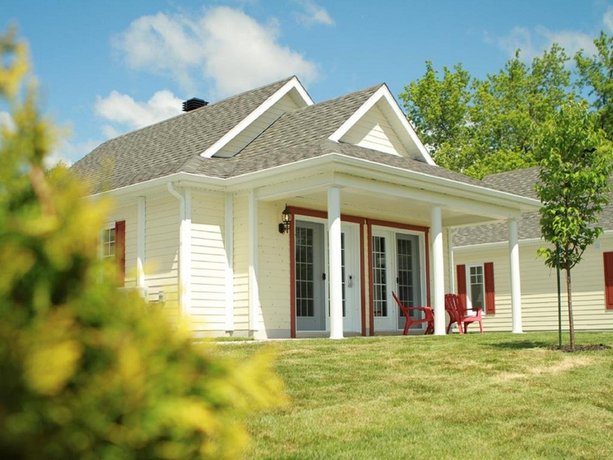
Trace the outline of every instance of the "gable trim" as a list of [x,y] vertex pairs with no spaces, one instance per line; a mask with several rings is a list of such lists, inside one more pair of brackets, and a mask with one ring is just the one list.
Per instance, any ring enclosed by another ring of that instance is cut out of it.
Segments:
[[203,152],[201,156],[207,158],[211,158],[232,140],[236,137],[276,103],[293,89],[297,91],[307,106],[315,104],[295,75],[285,84],[258,107],[217,141]]
[[363,105],[340,126],[328,139],[335,142],[339,142],[342,137],[352,128],[353,128],[360,119],[381,100],[385,100],[393,112],[405,132],[417,148],[425,162],[431,165],[435,165],[435,163],[410,124],[386,85],[384,83]]

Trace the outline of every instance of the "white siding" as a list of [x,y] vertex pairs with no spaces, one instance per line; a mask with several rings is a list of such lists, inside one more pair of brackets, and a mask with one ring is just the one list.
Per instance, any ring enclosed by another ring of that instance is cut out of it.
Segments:
[[199,191],[192,191],[192,231],[191,240],[192,248],[191,289],[192,304],[191,317],[193,326],[196,331],[225,331],[225,304],[226,258],[224,236],[224,197],[222,193]]
[[344,135],[341,141],[367,148],[387,153],[406,156],[409,154],[392,127],[380,109],[375,105]]
[[284,113],[293,111],[299,108],[290,95],[287,94],[240,133],[213,156],[218,157],[230,157],[236,154],[252,141],[275,121]]
[[258,208],[258,232],[259,236],[258,269],[259,290],[263,316],[260,320],[261,327],[266,329],[268,336],[282,336],[289,337],[290,331],[290,274],[289,233],[280,234],[278,230],[278,224],[281,219],[281,213],[285,206],[285,202],[260,202]]
[[246,195],[235,197],[234,206],[234,310],[235,332],[248,331],[248,304],[249,300],[248,271],[249,258],[248,243],[248,200]]
[[179,226],[180,222],[179,211],[179,201],[171,195],[161,195],[147,198],[146,203],[145,248],[145,265],[144,269],[148,296],[148,300],[157,300],[160,293],[164,294],[166,302],[165,306],[171,315],[178,315],[178,268]]
[[[579,330],[613,330],[613,311],[605,309],[604,288],[603,251],[613,251],[613,237],[604,237],[594,246],[587,249],[583,260],[571,271],[573,292],[573,305],[575,328]],[[542,258],[538,257],[536,252],[541,243],[520,243],[520,254],[523,331],[557,330],[558,322],[556,271],[545,266]],[[511,309],[508,249],[505,245],[456,250],[455,255],[455,264],[468,264],[488,262],[494,262],[496,302],[496,314],[487,316],[483,326],[488,330],[511,331]],[[562,304],[562,323],[565,330],[568,326],[568,313],[566,305],[566,290],[565,275],[562,271],[561,276]]]

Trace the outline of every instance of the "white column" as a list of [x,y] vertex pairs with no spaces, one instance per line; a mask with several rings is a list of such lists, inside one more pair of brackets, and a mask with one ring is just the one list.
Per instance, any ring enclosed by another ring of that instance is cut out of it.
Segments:
[[137,199],[137,248],[136,261],[137,287],[144,298],[147,299],[146,290],[146,281],[144,269],[145,259],[146,217],[146,198],[140,195]]
[[448,262],[448,282],[449,288],[448,292],[452,293],[456,292],[455,285],[455,267],[453,245],[453,240],[454,228],[448,228],[447,233],[447,240]]
[[226,260],[225,274],[226,278],[225,283],[225,328],[226,332],[234,332],[234,283],[233,260],[234,231],[233,233],[234,220],[233,193],[226,193],[225,198],[225,210],[224,233]]
[[512,333],[523,333],[522,321],[521,300],[521,292],[520,271],[519,256],[518,225],[516,219],[509,219],[508,223],[509,237],[509,249],[510,271],[511,294],[512,310]]
[[442,209],[439,207],[433,207],[431,215],[432,263],[433,299],[432,297],[435,320],[434,335],[445,335],[445,320],[444,297],[444,269],[443,246],[442,215]]
[[340,194],[340,189],[334,186],[328,190],[328,198],[329,258],[330,274],[329,278],[330,294],[330,339],[343,339],[342,291],[341,231]]
[[179,212],[180,216],[179,231],[179,262],[178,273],[179,297],[179,304],[182,315],[189,315],[191,311],[191,216],[192,200],[191,191],[184,189],[180,191],[176,189],[173,183],[169,182],[167,185],[169,192],[179,200]]
[[250,331],[257,332],[259,329],[259,321],[258,314],[260,310],[259,290],[257,273],[258,261],[258,223],[257,200],[254,191],[251,189],[248,199],[248,236],[249,258],[249,266],[248,270],[249,280],[249,327]]

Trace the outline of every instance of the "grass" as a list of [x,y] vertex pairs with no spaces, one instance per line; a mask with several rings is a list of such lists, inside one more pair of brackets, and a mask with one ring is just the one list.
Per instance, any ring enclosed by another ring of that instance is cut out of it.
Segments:
[[[338,341],[323,339],[282,341],[274,344],[278,354],[277,368],[292,402],[289,408],[257,415],[248,422],[253,442],[245,458],[338,458],[342,459],[435,458],[525,459],[530,458],[611,458],[613,449],[613,350],[565,353],[547,348],[557,343],[557,334],[533,333],[520,335],[491,333],[440,337],[396,337],[355,338]],[[223,353],[244,359],[266,344],[237,344],[222,347]],[[576,335],[580,344],[603,343],[613,345],[613,333],[584,333]]]

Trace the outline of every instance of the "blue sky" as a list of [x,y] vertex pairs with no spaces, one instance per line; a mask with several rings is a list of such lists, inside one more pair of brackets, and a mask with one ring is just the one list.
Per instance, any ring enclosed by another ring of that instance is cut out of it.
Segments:
[[[555,42],[562,44],[570,55],[582,47],[590,52],[592,39],[602,30],[613,33],[613,0],[387,0],[371,1],[345,0],[217,0],[197,1],[175,0],[1,0],[0,31],[10,24],[18,25],[19,34],[29,42],[35,75],[41,83],[43,108],[59,126],[70,132],[52,155],[72,163],[109,138],[180,113],[180,101],[196,96],[210,102],[296,74],[317,102],[385,81],[396,96],[407,83],[423,75],[425,60],[432,60],[436,68],[461,62],[475,77],[497,72],[518,47],[527,61]],[[8,114],[0,112],[0,122],[6,122]]]

